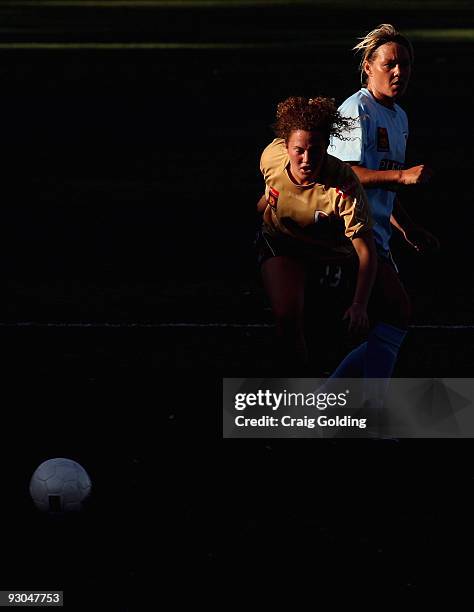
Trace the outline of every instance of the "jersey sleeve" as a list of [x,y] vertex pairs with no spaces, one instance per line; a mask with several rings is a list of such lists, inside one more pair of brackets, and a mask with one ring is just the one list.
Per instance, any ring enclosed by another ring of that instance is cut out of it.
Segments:
[[284,140],[279,138],[273,140],[264,150],[261,155],[260,162],[260,170],[266,183],[283,167],[287,156]]
[[267,166],[268,168],[268,155],[267,151],[268,147],[262,152],[260,159],[260,171],[264,179],[265,179],[266,171]]
[[287,152],[284,140],[280,138],[276,138],[265,148],[261,155],[260,162],[260,170],[263,176],[265,183],[265,197],[268,203],[270,204],[272,187],[277,178],[283,170],[288,159]]
[[345,233],[348,238],[353,239],[362,233],[372,229],[373,225],[368,202],[365,192],[357,177],[348,165],[347,170],[344,175],[341,186],[337,188],[337,212],[344,222],[345,228]]
[[353,96],[347,100],[339,107],[339,111],[343,117],[352,119],[352,124],[351,129],[346,130],[341,133],[342,139],[334,136],[330,137],[330,143],[327,152],[343,161],[350,162],[364,163],[364,148],[367,136],[367,124],[368,118],[365,114],[361,104]]

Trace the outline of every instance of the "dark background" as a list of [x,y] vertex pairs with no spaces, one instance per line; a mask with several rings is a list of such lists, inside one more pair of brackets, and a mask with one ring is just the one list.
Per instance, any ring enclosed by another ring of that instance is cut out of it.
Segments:
[[[197,596],[218,565],[232,575],[236,565],[250,573],[303,560],[316,588],[333,583],[342,571],[345,583],[402,590],[426,590],[472,539],[468,521],[472,484],[470,441],[317,441],[227,441],[219,447],[220,376],[257,375],[271,366],[271,328],[157,327],[169,323],[269,323],[271,319],[252,255],[256,202],[264,187],[258,171],[259,154],[269,141],[276,103],[289,95],[331,94],[339,104],[358,87],[357,63],[350,50],[357,37],[384,21],[403,29],[472,27],[472,14],[463,2],[448,10],[408,9],[320,8],[310,5],[204,8],[45,6],[14,3],[0,7],[2,102],[2,239],[0,243],[3,277],[2,321],[4,440],[2,457],[7,480],[3,507],[6,536],[2,588],[63,588],[80,609],[93,609],[84,602],[93,592],[102,598],[101,610],[149,610],[133,598],[165,585],[176,597]],[[404,104],[412,126],[407,163],[432,163],[437,175],[431,185],[403,194],[409,213],[439,236],[443,251],[430,259],[417,258],[399,243],[395,247],[404,279],[415,300],[415,324],[472,324],[473,273],[469,261],[472,148],[469,110],[472,100],[471,45],[455,38],[438,41],[415,39],[416,66]],[[37,514],[24,490],[36,465],[53,456],[67,456],[83,464],[93,480],[94,494],[82,518],[57,523]],[[472,376],[472,330],[413,330],[397,365],[399,376]],[[14,44],[32,42],[131,42],[226,43],[226,47],[155,48],[31,47]],[[121,587],[113,604],[104,603],[108,587]],[[96,327],[68,327],[73,322],[94,322]],[[203,573],[198,589],[189,585]]]
[[[196,364],[239,376],[271,367],[272,333],[270,329],[181,328],[155,327],[166,323],[271,323],[271,318],[254,260],[255,202],[264,187],[258,170],[259,154],[271,138],[276,103],[289,95],[329,94],[339,103],[359,87],[358,65],[350,49],[357,37],[384,20],[394,22],[401,30],[468,28],[473,18],[467,4],[460,2],[456,10],[426,9],[426,3],[387,10],[356,8],[320,8],[311,4],[222,7],[96,6],[24,6],[17,3],[2,9],[2,125],[3,215],[1,248],[5,292],[1,307],[4,322],[43,322],[150,323],[152,328],[10,328],[1,329],[13,363],[23,364],[27,352],[37,369],[98,372],[121,369],[194,368]],[[415,308],[414,324],[471,324],[473,273],[467,256],[471,236],[469,172],[473,162],[468,113],[472,100],[469,39],[440,37],[434,39],[414,38],[416,57],[412,81],[403,104],[411,121],[407,164],[429,163],[437,173],[430,186],[405,190],[400,196],[413,218],[439,236],[443,250],[437,255],[421,259],[395,238],[394,251]],[[471,330],[413,330],[398,363],[398,376],[470,376],[474,363]],[[188,48],[119,47],[124,43],[186,43]],[[33,347],[46,341],[51,351],[38,355]],[[43,47],[20,46],[31,41],[43,43]],[[461,342],[467,347],[461,354],[455,349]],[[67,41],[68,47],[46,46]]]

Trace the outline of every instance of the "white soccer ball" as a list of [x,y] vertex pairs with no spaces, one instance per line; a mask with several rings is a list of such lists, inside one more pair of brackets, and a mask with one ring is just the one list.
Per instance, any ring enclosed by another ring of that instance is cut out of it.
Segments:
[[87,498],[91,490],[91,482],[86,470],[78,463],[68,458],[53,458],[42,463],[36,470],[31,479],[29,488],[31,496],[37,508],[50,513],[61,513],[81,510],[83,501]]

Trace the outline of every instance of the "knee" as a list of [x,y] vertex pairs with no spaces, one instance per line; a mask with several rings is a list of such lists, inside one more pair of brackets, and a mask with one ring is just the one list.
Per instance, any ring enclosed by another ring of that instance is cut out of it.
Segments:
[[412,318],[412,308],[410,299],[398,276],[391,266],[387,264],[380,264],[374,290],[372,303],[373,311],[375,315],[374,320],[388,323],[399,328],[406,329],[410,323]]
[[385,314],[382,318],[384,321],[402,329],[407,329],[412,319],[412,306],[408,295],[402,294],[399,299],[389,304],[389,306]]
[[298,309],[283,305],[278,307],[274,308],[274,316],[276,325],[279,332],[286,335],[300,333],[303,329],[303,313]]

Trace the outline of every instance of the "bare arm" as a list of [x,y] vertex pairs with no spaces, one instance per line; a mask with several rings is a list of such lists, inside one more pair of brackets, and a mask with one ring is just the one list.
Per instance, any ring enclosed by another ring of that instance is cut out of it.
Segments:
[[440,247],[439,240],[426,229],[418,225],[411,219],[406,211],[401,204],[397,197],[394,201],[393,211],[390,220],[393,225],[402,233],[405,239],[414,249],[420,253],[428,253],[437,251]]
[[257,211],[259,214],[263,214],[267,205],[265,194],[259,199],[259,200],[257,204]]
[[395,197],[392,214],[390,218],[391,224],[395,226],[404,236],[406,232],[415,227],[415,224],[399,201],[398,197]]
[[357,331],[365,329],[368,327],[367,307],[371,291],[375,278],[377,267],[377,257],[372,232],[368,231],[353,239],[352,243],[356,251],[359,261],[359,267],[356,287],[352,304],[344,315],[344,319],[349,318],[349,331]]
[[420,165],[403,170],[375,170],[369,169],[354,162],[348,162],[364,187],[369,188],[379,188],[392,189],[401,185],[410,185],[427,183],[431,179],[433,172],[428,166]]

